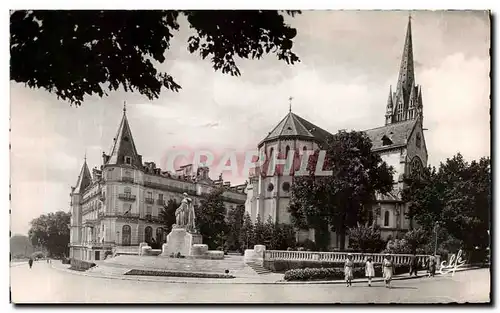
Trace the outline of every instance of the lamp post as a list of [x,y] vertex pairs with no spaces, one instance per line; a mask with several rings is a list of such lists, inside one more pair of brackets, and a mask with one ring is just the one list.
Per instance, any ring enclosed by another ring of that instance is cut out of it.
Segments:
[[439,222],[436,222],[434,229],[435,237],[435,244],[434,255],[437,255],[437,251],[438,237],[438,232]]

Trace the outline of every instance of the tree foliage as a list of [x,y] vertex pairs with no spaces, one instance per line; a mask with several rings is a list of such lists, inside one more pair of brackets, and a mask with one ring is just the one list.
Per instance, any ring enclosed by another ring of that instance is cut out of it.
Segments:
[[417,253],[417,250],[422,249],[423,249],[425,245],[431,241],[430,239],[432,238],[432,234],[422,228],[416,228],[418,229],[413,229],[404,234],[404,238],[406,241],[409,247],[411,253]]
[[175,212],[180,205],[175,199],[169,199],[165,206],[163,207],[159,213],[159,216],[165,228],[166,233],[168,234],[170,233],[172,229],[172,225],[176,223],[176,219]]
[[34,247],[41,247],[47,250],[50,256],[54,256],[58,257],[67,255],[68,251],[68,244],[70,240],[70,231],[68,225],[70,224],[71,216],[70,214],[63,211],[59,211],[55,213],[44,214],[32,220],[30,224],[30,228],[28,232],[28,236],[31,242]]
[[203,238],[203,243],[207,244],[210,249],[219,249],[224,247],[224,243],[225,237],[228,232],[228,228],[226,222],[226,209],[222,197],[224,190],[223,188],[216,188],[200,201],[200,205],[195,207],[196,221],[197,226]]
[[365,225],[358,223],[357,227],[352,227],[348,229],[349,243],[350,248],[351,248],[358,252],[367,252],[378,253],[384,249],[384,242],[381,238],[380,228],[374,224],[370,225],[365,224]]
[[243,228],[245,209],[244,205],[239,205],[233,208],[228,211],[227,218],[228,232],[226,242],[226,246],[228,250],[240,250],[241,246],[240,240],[242,228]]
[[413,219],[428,232],[434,232],[434,228],[438,222],[439,228],[444,228],[450,236],[462,241],[466,250],[472,250],[477,246],[484,249],[489,245],[489,237],[487,232],[490,228],[491,184],[490,158],[482,158],[478,161],[466,162],[460,153],[440,164],[439,169],[427,167],[418,178],[414,175],[406,179],[408,186],[403,192],[403,199],[411,202],[408,216]]
[[11,58],[10,75],[12,81],[23,83],[32,88],[44,89],[73,104],[80,105],[86,95],[107,96],[107,90],[114,91],[121,87],[126,91],[138,92],[152,100],[159,97],[162,87],[176,92],[182,87],[168,74],[158,65],[166,62],[165,55],[171,45],[172,39],[180,28],[179,21],[181,15],[185,17],[194,34],[188,38],[188,51],[204,59],[209,58],[215,70],[234,75],[241,74],[236,62],[237,58],[250,59],[260,59],[263,55],[271,53],[291,65],[300,60],[292,51],[293,39],[297,33],[295,29],[285,24],[284,15],[293,16],[301,11],[235,11],[172,11],[158,10],[154,11],[134,10],[111,11],[99,10],[59,10],[55,11],[41,10],[18,10],[10,13],[10,48]]
[[376,192],[386,193],[392,190],[393,184],[393,169],[383,162],[379,155],[371,151],[372,145],[371,140],[364,132],[348,131],[339,131],[338,133],[328,138],[326,144],[321,149],[326,150],[324,170],[333,170],[333,176],[315,176],[314,172],[318,158],[318,152],[310,158],[309,167],[310,175],[296,177],[292,186],[291,203],[289,207],[293,223],[298,227],[305,228],[309,227],[315,229],[316,243],[324,249],[328,243],[330,229],[337,232],[339,236],[339,246],[345,247],[345,235],[348,228],[356,226],[359,221],[363,222],[367,220],[374,201]]
[[255,246],[254,231],[254,225],[251,220],[251,218],[248,212],[246,212],[244,216],[242,228],[241,228],[239,241],[241,246],[241,250],[249,249],[253,249],[254,244]]

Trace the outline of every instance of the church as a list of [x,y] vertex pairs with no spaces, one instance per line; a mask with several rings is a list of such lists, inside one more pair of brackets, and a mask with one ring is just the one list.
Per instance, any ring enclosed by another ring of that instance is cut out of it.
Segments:
[[103,153],[101,167],[93,169],[91,174],[85,159],[75,186],[71,188],[70,257],[83,260],[101,260],[114,251],[138,251],[137,247],[143,242],[161,244],[165,242],[167,234],[160,213],[169,200],[175,200],[179,204],[187,193],[194,205],[198,205],[201,198],[215,188],[222,187],[226,189],[222,195],[226,210],[244,204],[246,199],[245,185],[231,186],[229,182],[224,182],[221,177],[214,182],[209,176],[209,168],[201,165],[195,171],[192,164],[184,165],[174,173],[163,171],[152,162],[143,162],[142,157],[137,151],[124,107],[121,121],[109,155]]
[[[377,194],[373,214],[376,224],[380,226],[383,239],[396,236],[413,227],[412,222],[404,216],[408,209],[408,204],[402,201],[401,194],[403,187],[403,177],[413,171],[419,171],[427,165],[428,156],[424,137],[422,91],[415,78],[412,41],[411,19],[409,19],[397,84],[394,92],[390,86],[386,108],[383,116],[385,125],[365,131],[373,143],[372,151],[378,153],[385,162],[395,170],[393,191],[387,194]],[[290,215],[288,208],[290,197],[290,188],[293,181],[293,176],[271,175],[261,175],[258,167],[249,180],[245,209],[255,221],[258,215],[264,222],[270,216],[274,222],[290,224]],[[277,152],[288,156],[288,151],[315,150],[322,144],[331,133],[295,114],[290,111],[268,134],[258,145],[259,155],[272,155]],[[297,241],[309,239],[314,241],[314,229],[307,231],[299,231]],[[331,248],[340,248],[337,237],[333,231],[330,237]]]

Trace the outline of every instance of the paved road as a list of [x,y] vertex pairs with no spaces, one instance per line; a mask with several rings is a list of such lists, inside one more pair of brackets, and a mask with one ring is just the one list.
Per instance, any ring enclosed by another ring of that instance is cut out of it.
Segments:
[[488,269],[459,272],[452,276],[396,281],[393,281],[393,289],[386,289],[379,283],[372,287],[356,284],[348,288],[342,285],[233,285],[169,283],[119,280],[87,277],[60,271],[52,268],[46,263],[36,262],[31,270],[25,265],[11,267],[11,280],[12,302],[17,303],[80,303],[85,302],[104,303],[299,303],[422,303],[477,302],[489,302],[490,282],[490,274]]

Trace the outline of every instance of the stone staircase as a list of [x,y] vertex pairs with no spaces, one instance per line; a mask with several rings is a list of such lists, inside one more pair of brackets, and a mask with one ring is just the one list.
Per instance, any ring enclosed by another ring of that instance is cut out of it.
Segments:
[[97,274],[109,276],[118,276],[123,275],[130,270],[130,268],[122,267],[117,267],[102,265],[98,265],[94,267],[93,267],[86,271],[89,273]]
[[251,268],[259,275],[260,275],[272,274],[273,273],[269,270],[265,268],[259,264],[258,264],[254,262],[248,262],[247,265]]

